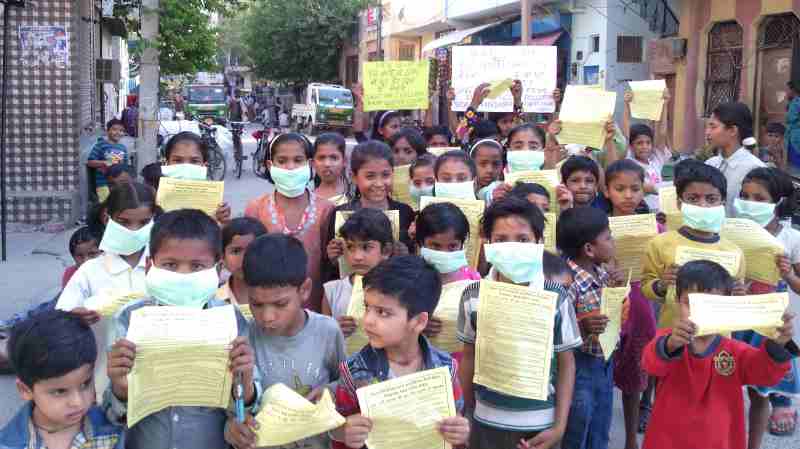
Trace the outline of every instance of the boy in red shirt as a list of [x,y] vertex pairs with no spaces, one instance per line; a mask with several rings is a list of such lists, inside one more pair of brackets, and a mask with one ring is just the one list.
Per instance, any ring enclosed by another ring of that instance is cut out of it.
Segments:
[[644,439],[643,449],[705,448],[726,449],[746,449],[746,439],[742,387],[746,385],[775,385],[790,368],[789,360],[798,354],[798,348],[792,340],[793,331],[791,322],[793,314],[786,312],[783,317],[783,326],[777,329],[777,337],[768,340],[759,348],[719,335],[696,336],[697,326],[689,320],[689,306],[688,297],[689,293],[731,294],[734,281],[723,267],[716,263],[704,260],[687,263],[677,272],[676,293],[681,313],[672,329],[662,329],[644,350],[642,365],[648,374],[658,378],[658,389],[652,417]]

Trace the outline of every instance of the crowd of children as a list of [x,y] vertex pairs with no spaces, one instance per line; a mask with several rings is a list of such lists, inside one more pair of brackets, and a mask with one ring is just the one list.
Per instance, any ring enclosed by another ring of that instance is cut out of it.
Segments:
[[[449,369],[457,416],[439,419],[435,428],[449,445],[477,449],[607,449],[612,421],[615,385],[622,393],[626,449],[638,449],[644,432],[643,449],[690,448],[759,449],[764,433],[792,434],[798,418],[790,397],[800,394],[800,378],[790,312],[783,314],[783,324],[768,336],[749,329],[729,335],[699,335],[689,316],[689,294],[742,295],[800,290],[800,234],[789,222],[800,197],[789,177],[777,168],[768,167],[744,147],[743,140],[752,135],[752,117],[744,104],[722,104],[708,121],[707,137],[720,153],[705,163],[689,158],[674,166],[674,185],[683,226],[667,230],[658,195],[673,155],[664,122],[631,124],[628,93],[622,129],[608,121],[604,148],[572,151],[557,141],[561,126],[556,114],[545,124],[528,123],[520,103],[522,86],[514,81],[515,111],[482,118],[477,111],[490,86],[479,86],[462,123],[420,131],[402,127],[400,111],[379,111],[366,134],[360,89],[355,90],[358,145],[349,154],[343,136],[325,132],[312,143],[302,134],[284,133],[270,141],[265,164],[273,190],[253,199],[242,212],[220,203],[213,217],[192,208],[163,213],[155,200],[159,177],[205,180],[207,152],[198,136],[180,132],[166,144],[164,165],[148,167],[144,184],[128,178],[114,164],[120,123],[109,123],[109,143],[90,159],[101,199],[86,227],[74,232],[69,249],[76,263],[63,274],[63,290],[56,302],[33,310],[14,324],[8,348],[24,406],[0,433],[1,448],[51,448],[211,449],[256,447],[256,416],[264,407],[264,391],[280,382],[314,402],[328,389],[346,424],[282,448],[364,448],[375,422],[361,413],[356,392],[361,387],[436,367]],[[184,406],[165,407],[128,427],[128,378],[137,359],[137,346],[126,338],[134,311],[149,306],[209,308],[235,304],[238,337],[229,346],[230,367],[243,391],[231,392],[247,408],[244,421],[224,409]],[[546,399],[537,400],[497,391],[476,382],[476,343],[480,337],[481,279],[554,293],[553,358]],[[603,314],[603,289],[626,286],[609,220],[637,214],[658,214],[658,233],[643,248],[642,278],[632,283],[625,302],[619,345],[606,355],[599,339],[613,319]],[[783,279],[775,286],[747,279],[743,249],[720,235],[726,216],[751,219],[781,242],[786,252],[773,261]],[[676,265],[678,247],[734,252],[741,261],[737,274],[705,259]],[[87,306],[89,299],[109,290],[139,294],[108,319]],[[463,282],[454,321],[435,316],[444,289]],[[512,175],[549,169],[561,182],[551,185],[505,181]],[[407,166],[411,205],[398,201],[393,181],[399,166]],[[477,228],[456,203],[477,200],[486,203]],[[457,336],[460,348],[449,353],[431,342],[446,331]],[[346,341],[360,327],[369,342],[348,356]],[[364,301],[364,317],[350,317],[351,301]],[[480,242],[476,261],[468,250],[470,240]],[[427,149],[454,146],[437,156]],[[440,199],[421,209],[424,196]],[[745,416],[744,389],[749,394],[749,410]]]

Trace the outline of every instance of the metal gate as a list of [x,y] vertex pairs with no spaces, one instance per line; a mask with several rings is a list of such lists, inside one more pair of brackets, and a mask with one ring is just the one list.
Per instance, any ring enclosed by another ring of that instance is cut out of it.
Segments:
[[791,75],[792,53],[793,45],[798,45],[798,33],[800,33],[800,20],[792,13],[766,17],[760,26],[758,40],[758,58],[757,81],[755,88],[756,97],[759,106],[757,114],[758,123],[763,126],[770,122],[776,122],[783,123],[787,104],[787,83],[790,79]]
[[742,27],[736,21],[716,23],[709,33],[705,90],[705,103],[704,114],[707,118],[719,104],[738,101],[741,75],[743,35]]

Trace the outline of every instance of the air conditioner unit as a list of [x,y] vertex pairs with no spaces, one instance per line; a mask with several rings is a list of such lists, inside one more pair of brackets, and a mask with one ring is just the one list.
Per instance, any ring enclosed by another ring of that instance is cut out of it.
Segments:
[[119,61],[112,59],[96,59],[96,82],[118,84],[121,77],[121,65]]

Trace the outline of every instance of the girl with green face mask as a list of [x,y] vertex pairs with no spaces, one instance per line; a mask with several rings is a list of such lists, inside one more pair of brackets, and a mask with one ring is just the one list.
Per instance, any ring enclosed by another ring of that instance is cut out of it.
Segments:
[[[749,294],[761,294],[791,290],[796,294],[800,293],[800,233],[787,223],[781,223],[782,219],[791,219],[795,212],[798,198],[798,194],[789,176],[776,168],[755,168],[745,176],[739,196],[734,201],[734,209],[738,218],[750,219],[763,227],[780,241],[786,251],[774,261],[782,278],[776,286],[757,281],[750,282]],[[791,371],[776,385],[765,387],[747,387],[751,405],[750,411],[751,423],[754,416],[766,416],[772,402],[772,410],[768,426],[771,433],[784,434],[796,426],[796,415],[789,397],[800,393],[800,364],[794,360]],[[759,348],[764,337],[752,331],[734,333],[734,338],[744,341]],[[759,426],[750,430],[750,441],[760,442],[767,428]],[[772,262],[765,258],[764,263]]]

